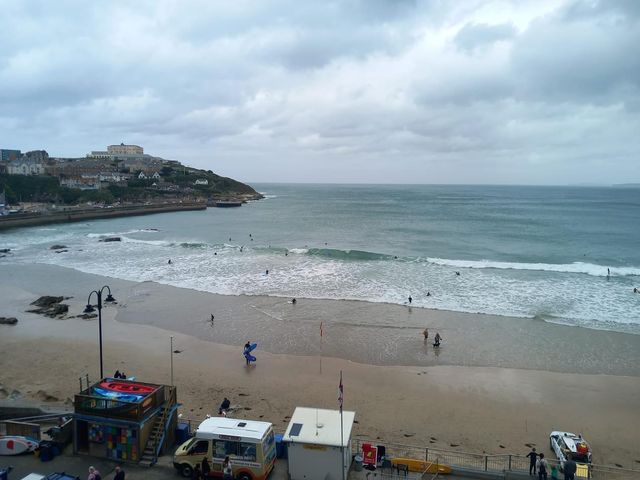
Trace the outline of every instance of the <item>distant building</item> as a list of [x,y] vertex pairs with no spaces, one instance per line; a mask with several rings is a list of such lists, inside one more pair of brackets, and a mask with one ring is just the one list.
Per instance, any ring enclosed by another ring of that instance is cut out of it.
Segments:
[[135,145],[125,145],[123,142],[119,145],[111,145],[107,147],[107,152],[111,155],[117,156],[118,155],[143,155],[143,148],[139,146]]
[[34,151],[30,151],[24,154],[24,157],[35,162],[44,164],[48,162],[49,161],[49,157],[48,153],[44,150],[36,150]]
[[20,150],[8,149],[0,149],[0,160],[3,162],[8,162],[13,161],[19,159],[22,155],[21,151]]
[[60,179],[60,185],[69,188],[84,190],[99,190],[101,187],[100,181],[98,175],[84,175],[78,176],[64,177]]
[[113,156],[108,152],[106,151],[93,151],[85,156],[88,157],[86,158],[111,160]]
[[208,179],[198,179],[193,183],[196,185],[208,185]]
[[7,172],[11,175],[43,175],[45,172],[45,167],[43,163],[28,159],[24,156],[22,159],[12,162],[7,165]]
[[4,163],[0,163],[0,174],[4,174],[7,173],[7,165]]
[[46,172],[50,175],[58,177],[64,176],[69,177],[84,175],[98,175],[104,172],[117,171],[117,168],[112,165],[110,161],[88,158],[75,160],[71,159],[67,161],[60,161],[46,167]]
[[140,171],[137,177],[139,179],[146,179],[148,178],[144,171]]

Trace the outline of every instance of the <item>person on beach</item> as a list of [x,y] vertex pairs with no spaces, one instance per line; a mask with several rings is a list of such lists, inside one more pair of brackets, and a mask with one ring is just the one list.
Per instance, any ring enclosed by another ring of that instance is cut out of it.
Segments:
[[250,364],[251,349],[251,345],[249,341],[246,341],[248,342],[244,345],[244,349],[243,354],[245,358],[246,362],[246,365],[249,366]]
[[291,303],[295,305],[297,302],[296,298],[293,298],[291,301]]
[[192,480],[203,480],[203,477],[200,465],[199,463],[196,463],[192,473]]
[[549,465],[547,461],[544,457],[544,453],[540,453],[539,456],[538,460],[536,464],[538,472],[538,476],[539,480],[547,480],[547,476],[549,468]]
[[411,304],[412,302],[412,298],[410,295],[408,298],[408,303]]
[[226,456],[223,463],[223,480],[233,480],[233,471],[231,462],[229,456]]
[[117,379],[121,378],[120,375],[121,375],[119,370],[116,370],[113,376],[113,378]]
[[88,470],[89,472],[88,479],[86,480],[101,480],[101,475],[99,471],[92,466],[90,466]]
[[115,469],[115,474],[113,480],[125,480],[125,472],[120,466],[116,466]]
[[424,340],[425,343],[427,343],[429,334],[428,329],[429,328],[425,328],[423,332]]
[[567,459],[565,462],[563,467],[565,480],[575,480],[575,474],[577,470],[577,466],[571,455],[572,454],[568,454]]
[[226,416],[226,412],[230,407],[230,400],[226,397],[224,397],[224,399],[219,408],[219,414],[225,416]]
[[433,346],[435,347],[439,347],[441,342],[442,338],[439,333],[440,332],[437,332],[434,338],[434,342]]
[[557,465],[554,464],[551,469],[551,479],[554,480],[559,480],[558,474],[559,470]]
[[535,475],[536,473],[536,463],[538,455],[535,448],[532,448],[531,452],[525,456],[530,458],[529,476],[530,475]]

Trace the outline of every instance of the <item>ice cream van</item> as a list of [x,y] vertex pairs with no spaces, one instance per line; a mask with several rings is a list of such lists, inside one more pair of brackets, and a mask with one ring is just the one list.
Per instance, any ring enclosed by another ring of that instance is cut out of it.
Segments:
[[201,462],[206,456],[211,466],[210,476],[222,477],[223,472],[222,467],[225,457],[229,456],[232,466],[235,479],[244,480],[262,480],[266,479],[274,466],[276,455],[275,439],[272,424],[268,422],[235,419],[224,417],[213,417],[202,422],[197,429],[194,437],[184,443],[176,450],[173,460],[174,467],[185,477],[191,478],[195,465]]

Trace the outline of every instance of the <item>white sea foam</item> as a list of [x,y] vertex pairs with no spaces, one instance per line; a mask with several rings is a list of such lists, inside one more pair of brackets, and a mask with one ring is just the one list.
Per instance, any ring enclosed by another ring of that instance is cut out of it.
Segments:
[[156,229],[133,229],[128,231],[118,232],[94,233],[90,233],[86,234],[86,237],[91,238],[100,238],[110,236],[117,236],[133,234],[138,233],[156,233],[159,231]]
[[308,249],[304,248],[293,248],[288,250],[291,253],[303,255],[307,253],[308,253]]
[[[593,276],[602,276],[606,277],[608,273],[607,266],[578,262],[566,264],[528,263],[506,262],[501,262],[486,260],[472,261],[474,260],[460,260],[436,258],[427,258],[428,262],[438,265],[474,269],[505,269],[522,270],[545,271],[564,273],[586,274]],[[610,275],[627,276],[635,276],[640,275],[640,267],[610,267]]]

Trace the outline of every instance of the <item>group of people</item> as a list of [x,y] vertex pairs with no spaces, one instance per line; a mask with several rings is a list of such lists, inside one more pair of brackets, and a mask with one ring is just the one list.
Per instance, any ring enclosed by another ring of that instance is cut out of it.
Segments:
[[[91,466],[89,468],[88,480],[101,480],[102,478],[100,473],[95,467]],[[119,466],[115,466],[115,474],[112,480],[125,480],[125,471]]]
[[[555,464],[550,467],[548,462],[545,457],[544,453],[537,453],[535,448],[532,448],[531,452],[526,455],[530,460],[529,474],[533,476],[538,475],[539,480],[547,480],[549,475],[552,480],[559,480],[559,472],[558,465]],[[563,466],[564,480],[574,480],[577,469],[577,464],[569,455]]]
[[[433,345],[435,347],[439,347],[442,340],[442,338],[439,333],[440,332],[436,332]],[[427,343],[429,335],[429,333],[428,328],[425,328],[423,332],[424,339],[425,343]]]
[[113,378],[118,379],[127,379],[127,377],[125,373],[118,370],[117,369],[113,376]]
[[[196,464],[193,470],[192,477],[193,480],[203,480],[211,477],[211,466],[208,460],[205,456],[200,464]],[[223,480],[233,480],[233,471],[231,462],[229,456],[226,456],[223,465]]]

